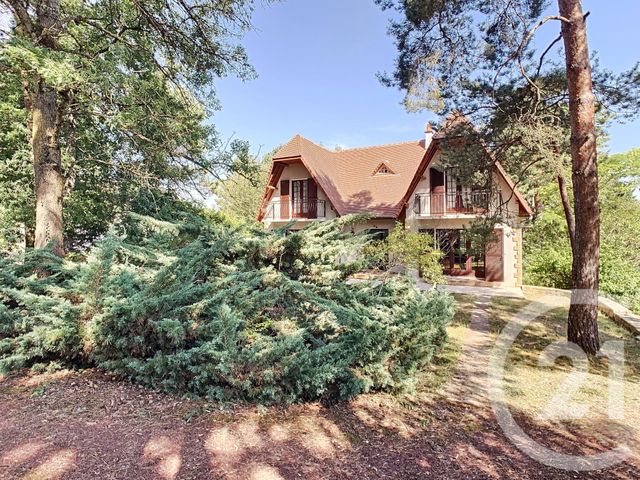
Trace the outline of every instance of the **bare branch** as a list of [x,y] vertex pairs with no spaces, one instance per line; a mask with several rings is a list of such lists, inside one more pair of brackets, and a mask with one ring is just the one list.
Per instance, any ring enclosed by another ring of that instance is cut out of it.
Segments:
[[550,44],[541,55],[539,60],[539,64],[535,75],[536,79],[539,76],[542,68],[544,59],[545,57],[553,47],[555,44],[562,40],[562,33],[560,33]]
[[[540,20],[527,32],[517,48],[498,68],[494,76],[492,84],[494,91],[498,77],[506,65],[513,60],[520,59],[522,53],[533,37],[537,30],[549,21],[560,21],[569,22],[569,20],[564,17],[557,15],[552,15],[543,18]],[[531,83],[530,78],[528,81]]]

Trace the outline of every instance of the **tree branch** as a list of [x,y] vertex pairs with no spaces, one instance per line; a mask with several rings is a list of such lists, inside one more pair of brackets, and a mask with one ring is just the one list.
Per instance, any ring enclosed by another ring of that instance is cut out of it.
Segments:
[[559,191],[566,220],[569,238],[571,244],[572,254],[575,250],[575,221],[570,201],[568,194],[565,180],[563,174],[558,174],[557,178],[559,189]]
[[541,55],[539,60],[539,64],[535,75],[536,79],[540,74],[540,73],[543,63],[545,57],[555,44],[562,40],[562,33],[560,33],[557,38],[554,39]]
[[[543,18],[536,23],[525,35],[517,48],[498,68],[494,76],[492,84],[494,91],[497,79],[501,72],[508,63],[516,59],[520,59],[522,52],[538,29],[548,22],[554,20],[568,22],[570,21],[564,17],[557,15],[552,15]],[[527,78],[530,84],[531,80]]]
[[32,20],[26,7],[20,2],[16,0],[0,0],[0,4],[6,5],[9,9],[13,11],[16,19],[28,35],[32,35],[34,31],[34,26]]

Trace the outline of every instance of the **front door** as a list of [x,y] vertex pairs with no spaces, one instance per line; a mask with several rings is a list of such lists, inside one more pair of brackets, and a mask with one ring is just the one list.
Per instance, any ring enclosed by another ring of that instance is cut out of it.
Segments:
[[504,268],[503,245],[503,229],[496,229],[493,233],[493,237],[485,247],[485,279],[488,281],[495,281],[499,282],[504,280]]

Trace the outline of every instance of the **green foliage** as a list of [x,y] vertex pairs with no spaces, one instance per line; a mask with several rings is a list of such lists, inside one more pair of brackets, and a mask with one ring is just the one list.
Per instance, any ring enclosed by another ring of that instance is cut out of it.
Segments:
[[264,157],[261,161],[252,161],[247,166],[247,171],[233,173],[223,180],[216,183],[213,189],[217,199],[217,206],[221,212],[238,221],[251,223],[256,222],[257,213],[260,206],[271,165],[272,152]]
[[524,282],[528,284],[557,288],[570,289],[572,284],[572,261],[571,250],[565,220],[561,212],[554,210],[547,210],[538,217],[533,226],[525,231],[524,244],[524,271],[525,275]]
[[[384,84],[398,88],[405,93],[404,106],[413,111],[427,109],[447,117],[440,130],[451,140],[442,142],[449,167],[457,169],[463,184],[495,191],[494,165],[497,160],[510,175],[519,189],[533,205],[536,192],[570,168],[571,124],[569,110],[569,97],[563,43],[555,40],[547,46],[539,43],[540,25],[560,33],[561,22],[545,15],[549,2],[525,0],[503,2],[492,0],[459,0],[445,1],[423,0],[374,0],[384,9],[395,10],[388,33],[394,38],[398,53],[393,70],[380,78]],[[640,63],[624,72],[614,73],[600,66],[594,55],[590,62],[595,102],[598,142],[604,141],[606,128],[612,121],[634,119],[640,111]],[[510,223],[518,214],[517,210],[509,215],[492,215],[484,223]],[[471,124],[462,123],[459,116],[450,114],[460,109]],[[487,155],[487,146],[493,155]]]
[[[640,183],[640,148],[624,154],[605,156],[600,161],[600,168],[601,246],[600,287],[602,292],[623,302],[636,311],[640,312],[640,253],[637,248],[637,239],[640,234],[640,201],[637,196]],[[549,185],[540,190],[540,199],[546,208],[525,232],[524,245],[525,283],[560,288],[571,288],[571,278],[572,256],[563,211],[555,185]]]
[[[72,292],[71,283],[75,268],[63,262],[47,251],[30,251],[25,257],[23,263],[17,263],[8,258],[0,258],[0,350],[0,371],[11,370],[43,362],[48,362],[60,359],[70,362],[78,361],[82,352],[80,312],[81,308]],[[45,278],[38,278],[37,274],[45,264],[50,274]]]
[[10,248],[21,234],[20,224],[26,224],[25,219],[29,217],[29,212],[33,211],[35,207],[32,197],[33,174],[30,169],[31,165],[28,130],[26,124],[28,115],[23,107],[21,87],[17,79],[6,75],[0,70],[0,126],[0,199],[0,250]]
[[251,0],[198,0],[191,2],[139,2],[135,1],[51,2],[52,8],[60,8],[55,28],[45,32],[54,38],[45,43],[40,16],[51,7],[34,8],[0,0],[9,15],[8,34],[0,37],[0,230],[0,243],[15,243],[17,237],[32,237],[35,220],[35,201],[33,189],[33,171],[29,143],[30,105],[40,84],[46,84],[56,91],[59,125],[55,134],[61,153],[65,186],[64,211],[65,243],[70,251],[83,250],[92,239],[103,236],[115,218],[141,205],[143,198],[151,201],[146,210],[152,207],[157,196],[168,196],[177,199],[230,172],[246,170],[248,145],[241,141],[225,142],[206,120],[219,106],[213,90],[214,79],[233,74],[245,79],[254,75],[238,39],[250,26]]
[[[120,235],[112,234],[91,251],[86,262],[75,264],[50,257],[37,259],[30,251],[24,264],[3,259],[0,319],[0,367],[5,370],[55,361],[70,365],[92,364],[160,390],[194,394],[220,400],[240,400],[266,403],[345,398],[372,390],[393,390],[409,386],[416,371],[423,367],[445,339],[445,326],[452,316],[452,299],[440,292],[421,293],[408,278],[393,278],[383,284],[369,283],[346,284],[347,277],[362,266],[356,253],[368,242],[368,236],[348,234],[350,224],[363,220],[359,217],[343,217],[331,222],[319,222],[289,236],[283,231],[268,232],[248,227],[230,227],[222,223],[180,224],[139,216],[122,223]],[[31,273],[46,266],[53,274],[42,279]]]
[[433,238],[429,235],[408,230],[398,222],[386,239],[370,241],[362,250],[366,266],[390,272],[399,268],[407,268],[418,270],[422,278],[431,283],[441,283],[443,278],[440,262],[441,252],[433,248]]

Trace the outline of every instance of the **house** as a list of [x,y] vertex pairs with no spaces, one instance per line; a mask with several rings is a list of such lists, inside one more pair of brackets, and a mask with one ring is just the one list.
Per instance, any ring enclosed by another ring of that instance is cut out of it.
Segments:
[[[468,275],[509,286],[522,285],[522,222],[532,215],[530,206],[501,166],[495,162],[492,192],[472,189],[462,184],[454,171],[445,167],[442,147],[446,129],[436,133],[428,124],[423,139],[410,142],[332,151],[296,135],[274,155],[270,173],[257,219],[270,229],[286,225],[293,221],[293,229],[301,228],[311,222],[324,221],[348,214],[366,212],[372,215],[372,219],[359,227],[384,238],[398,221],[410,230],[427,233],[434,238],[434,246],[444,252],[442,262],[444,272],[451,275]],[[485,247],[475,248],[465,229],[478,217],[486,214],[488,208],[501,208],[502,217],[510,220],[495,226],[492,242]]]

